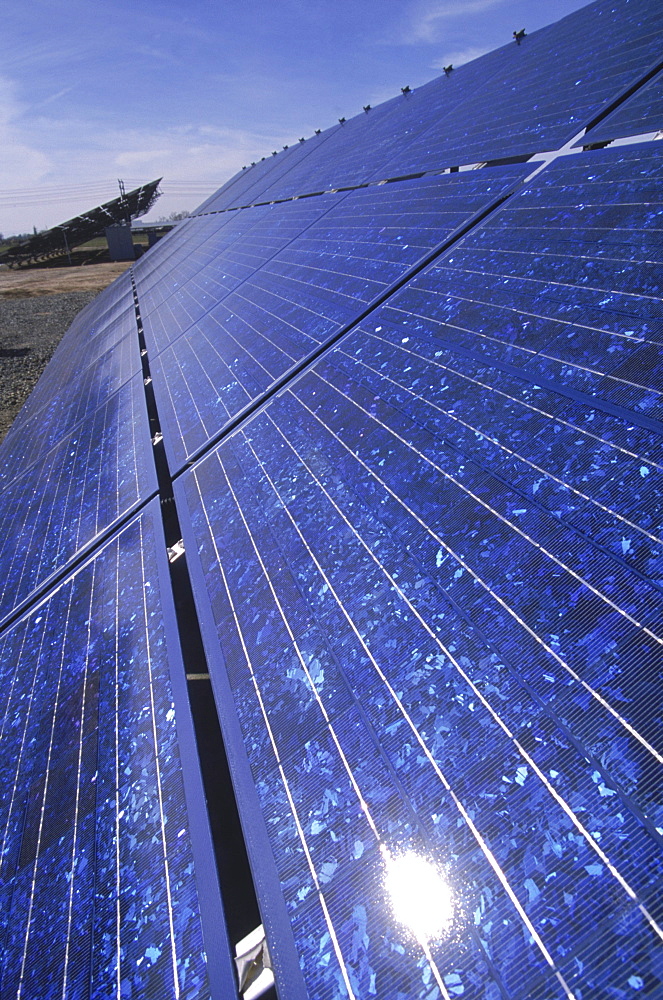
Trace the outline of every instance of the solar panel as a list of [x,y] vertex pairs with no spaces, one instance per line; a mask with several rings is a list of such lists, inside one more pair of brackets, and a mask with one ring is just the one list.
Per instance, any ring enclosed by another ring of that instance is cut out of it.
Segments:
[[529,155],[561,146],[589,123],[606,105],[639,80],[660,56],[659,38],[663,25],[663,15],[650,0],[632,0],[627,7],[600,0],[554,24],[477,59],[385,105],[349,120],[312,154],[300,160],[280,178],[272,179],[272,171],[263,171],[261,177],[271,182],[233,196],[234,186],[227,189],[218,205],[226,207],[257,201],[269,200],[487,160]]
[[[0,481],[0,684],[5,714],[0,770],[4,783],[0,894],[2,996],[217,998],[235,994],[206,828],[209,810],[233,947],[242,907],[263,922],[280,1000],[450,1000],[580,1000],[660,994],[661,854],[662,433],[661,143],[649,141],[441,174],[444,167],[525,157],[562,144],[603,115],[583,145],[627,131],[635,114],[654,120],[661,10],[652,0],[601,0],[553,25],[262,161],[238,174],[78,316],[2,448]],[[222,732],[215,750],[194,694],[195,738],[184,702],[208,670]],[[244,856],[216,827],[233,809],[236,799],[251,871],[235,880]],[[203,792],[195,763],[199,753],[211,776]],[[217,810],[208,794],[221,785],[225,798]]]
[[274,184],[276,179],[288,174],[306,160],[338,132],[340,125],[336,124],[319,135],[314,135],[308,138],[302,143],[298,141],[286,149],[268,154],[263,160],[240,172],[196,210],[196,214],[221,211],[227,208],[253,204],[264,200],[260,194],[266,187]]
[[[148,311],[142,320],[154,339],[157,321],[163,327],[156,348],[172,344],[151,361],[167,451],[173,470],[181,465],[216,432],[320,344],[358,316],[362,309],[472,216],[505,193],[526,174],[527,168],[521,166],[410,181],[274,206],[241,242],[200,272],[200,276],[166,300],[155,321]],[[222,276],[208,295],[200,292],[208,272]],[[216,294],[217,303],[209,312],[204,311]],[[222,280],[230,293],[224,295],[220,290]]]
[[[200,913],[210,893],[203,885],[214,865],[209,844],[196,835],[189,813],[192,791],[202,794],[191,749],[192,737],[178,643],[166,620],[173,612],[164,582],[167,575],[158,504],[153,503],[0,637],[0,663],[3,739],[11,739],[14,752],[0,762],[3,792],[0,808],[2,833],[0,930],[3,952],[3,991],[7,996],[56,997],[140,996],[166,998],[206,996],[222,970],[227,991],[233,988],[220,914],[207,906],[206,918],[214,922],[214,938],[205,940]],[[211,956],[212,976],[208,976],[205,947]]]
[[636,421],[651,418],[650,426],[660,427],[658,358],[661,338],[660,270],[650,259],[660,246],[660,207],[651,201],[652,189],[660,184],[660,159],[650,146],[634,146],[559,159],[542,173],[540,181],[511,202],[390,303],[390,317],[405,327],[416,327],[423,295],[427,324],[438,323],[438,339],[468,351],[480,362],[492,358],[533,379],[562,384],[568,394],[580,393],[585,400],[604,401],[610,412],[628,410]]
[[125,223],[132,218],[145,214],[152,206],[159,196],[158,188],[161,178],[151,183],[144,185],[90,210],[51,229],[40,232],[4,250],[2,257],[3,262],[12,265],[70,253],[69,249],[83,244],[103,234],[107,227]]
[[[253,422],[240,441],[227,444],[183,480],[194,523],[189,547],[199,549],[207,570],[200,605],[213,593],[218,647],[208,652],[217,672],[225,662],[310,995],[330,997],[342,975],[358,990],[372,982],[383,993],[402,948],[408,957],[400,968],[403,995],[426,996],[434,979],[508,986],[519,981],[547,996],[558,988],[545,956],[554,953],[559,973],[571,986],[598,992],[609,976],[612,913],[629,922],[632,936],[624,973],[639,974],[637,951],[645,947],[651,930],[629,893],[637,892],[647,910],[655,906],[654,844],[625,805],[634,782],[618,783],[611,768],[597,763],[613,739],[620,741],[619,759],[640,770],[645,805],[654,788],[646,753],[630,734],[632,712],[619,725],[603,706],[608,687],[585,669],[581,680],[554,646],[536,652],[536,638],[529,637],[540,607],[521,625],[528,594],[515,588],[547,571],[560,576],[559,559],[540,555],[541,536],[522,541],[522,497],[486,493],[479,471],[437,458],[438,471],[383,427],[385,402],[372,395],[375,418],[342,390],[327,392],[321,366]],[[396,857],[410,849],[442,865],[457,908],[455,933],[428,956],[399,931],[384,904],[384,850]],[[574,935],[572,953],[564,957],[561,942],[570,940],[564,925],[549,926],[544,914],[567,897],[574,914],[601,901],[602,922]],[[423,449],[424,432],[395,412],[400,433]],[[608,649],[621,625],[625,648],[638,640],[623,616],[614,615]],[[600,623],[600,601],[587,596],[578,612]],[[578,747],[578,701],[582,705],[587,748]],[[581,585],[567,570],[568,601]],[[529,948],[513,946],[527,935],[534,939]],[[640,656],[653,655],[653,646],[645,642]],[[591,831],[582,821],[591,811]],[[492,927],[510,928],[493,937]],[[463,482],[454,490],[449,475]]]
[[[659,837],[651,818],[658,780],[656,672],[662,605],[657,568],[661,542],[657,518],[660,439],[647,425],[642,397],[622,394],[611,408],[611,377],[625,365],[620,343],[594,391],[574,390],[573,366],[587,361],[573,338],[555,376],[514,357],[520,341],[539,351],[560,340],[556,327],[621,338],[636,352],[643,350],[642,289],[630,280],[635,245],[644,259],[660,240],[648,194],[661,165],[650,145],[562,158],[365,320],[175,483],[187,550],[195,554],[194,586],[221,714],[237,714],[248,759],[310,996],[384,994],[398,971],[401,996],[428,996],[434,988],[511,992],[526,982],[527,996],[601,994],[615,978],[645,982],[650,934],[660,926],[656,886],[660,873]],[[428,946],[402,928],[384,903],[390,868],[407,851],[429,858],[443,875],[453,899],[453,929]],[[465,282],[470,268],[479,290],[489,281],[491,292],[469,299]],[[630,928],[624,953],[614,937],[615,920]],[[652,315],[654,286],[645,267],[648,315]]]
[[660,72],[658,75],[594,127],[589,129],[578,145],[589,143],[610,141],[619,138],[632,136],[663,129],[663,77]]
[[[74,373],[64,385],[64,365],[52,373],[47,372],[40,387],[38,396],[28,401],[3,440],[1,449],[0,488],[14,477],[23,473],[42,456],[84,421],[88,421],[96,410],[126,382],[142,370],[137,339],[135,334],[126,336],[93,363],[79,373]],[[71,367],[72,358],[68,355]]]
[[0,621],[85,548],[95,541],[116,522],[154,494],[157,487],[142,380],[140,374],[127,383],[68,435],[64,437],[22,474],[14,477],[0,492],[0,557],[4,570],[0,586]]

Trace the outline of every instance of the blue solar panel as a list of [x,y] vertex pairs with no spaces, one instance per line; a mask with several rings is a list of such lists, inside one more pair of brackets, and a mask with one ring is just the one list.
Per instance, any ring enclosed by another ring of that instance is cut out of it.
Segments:
[[[152,504],[0,638],[1,709],[3,740],[11,739],[14,752],[0,759],[3,793],[0,806],[2,902],[0,909],[3,995],[51,1000],[64,997],[201,998],[210,994],[205,949],[213,953],[212,964],[222,963],[227,951],[217,912],[206,912],[215,936],[204,941],[198,890],[214,869],[209,844],[191,842],[190,790],[196,787],[195,764],[180,748],[191,738],[186,696],[176,674],[182,671],[177,640],[165,620],[174,612],[162,582],[168,578],[158,504]],[[227,994],[234,988],[227,968]]]
[[[281,1000],[450,1000],[618,1000],[661,993],[661,744],[663,577],[663,431],[662,144],[653,142],[555,156],[555,160],[439,174],[444,166],[525,156],[562,143],[623,98],[584,144],[630,129],[635,115],[658,115],[654,82],[625,98],[659,58],[661,8],[651,0],[601,0],[553,25],[262,161],[231,180],[78,316],[0,451],[0,685],[4,704],[0,866],[0,964],[3,996],[199,1000],[235,995],[196,759],[210,735],[200,714],[195,738],[185,702],[194,677],[207,678],[186,580],[191,580],[227,757]],[[230,840],[215,842],[230,913],[245,903],[224,873]]]
[[[130,378],[142,369],[136,333],[125,337],[88,367],[79,372],[74,372],[66,381],[63,374],[64,363],[47,370],[39,384],[39,391],[30,398],[12,425],[0,448],[0,488],[16,476],[23,473],[41,456],[53,448],[62,437],[70,433],[83,421],[88,420],[99,407]],[[80,355],[67,354],[71,369]]]
[[196,214],[221,211],[227,208],[248,205],[263,201],[261,193],[267,187],[271,187],[292,171],[296,173],[301,164],[312,154],[316,154],[320,147],[336,134],[341,126],[335,125],[318,135],[314,135],[283,150],[268,154],[263,160],[240,172],[196,210]]
[[34,465],[5,485],[0,494],[0,557],[4,570],[0,585],[0,620],[22,603],[26,598],[118,520],[156,492],[156,481],[142,379],[140,374],[123,386],[74,430],[41,456]]
[[[645,668],[656,647],[630,615],[641,583],[632,575],[626,607],[615,609],[615,591],[598,578],[596,553],[586,567],[589,546],[565,536],[540,510],[437,439],[380,396],[333,370],[333,354],[253,420],[247,429],[184,476],[177,502],[188,502],[193,526],[188,548],[199,550],[205,571],[197,592],[203,616],[209,592],[215,611],[207,633],[212,672],[226,668],[310,995],[333,996],[343,976],[358,994],[385,994],[399,953],[402,996],[428,996],[435,978],[485,990],[527,983],[527,996],[563,995],[548,959],[572,988],[599,995],[619,969],[625,977],[640,975],[657,905],[658,848],[641,819],[655,791],[655,760],[647,744],[652,724],[646,706],[629,704],[628,673]],[[385,847],[393,856],[412,849],[441,865],[455,899],[455,927],[426,956],[398,926],[384,904]],[[614,939],[613,921],[629,925],[629,943],[623,954]],[[549,617],[552,607],[570,607],[565,621]],[[574,923],[548,921],[548,912],[567,913]],[[607,677],[597,663],[607,655],[614,664]],[[629,575],[610,563],[621,586]],[[597,908],[590,928],[579,918]],[[524,583],[542,580],[535,592]]]
[[602,108],[639,80],[660,57],[660,34],[663,24],[660,5],[650,0],[631,0],[626,6],[600,0],[525,38],[519,46],[513,42],[370,112],[349,120],[307,157],[302,156],[281,176],[264,169],[252,188],[227,186],[218,202],[208,200],[205,210],[280,198],[492,159],[526,155],[561,146],[591,121]]
[[[133,270],[138,292],[142,300],[147,300],[154,306],[158,305],[176,289],[179,283],[196,274],[198,268],[215,259],[216,255],[242,236],[246,228],[253,224],[258,216],[259,209],[249,221],[244,213],[235,212],[199,219],[190,219],[184,222],[177,238],[167,243],[160,241],[157,253],[142,257]],[[172,274],[177,274],[177,285],[170,281]]]
[[660,72],[657,76],[593,128],[588,130],[586,134],[577,144],[600,142],[652,132],[663,129],[663,76]]
[[661,165],[655,149],[645,144],[559,159],[542,173],[540,181],[522,193],[391,302],[389,317],[406,331],[422,327],[415,317],[424,312],[429,329],[434,323],[438,340],[470,352],[480,362],[492,359],[516,369],[531,380],[546,380],[605,403],[660,421],[662,413],[659,405],[662,321],[660,267],[649,261],[661,251],[661,206],[650,201],[652,186],[660,183]]
[[[201,272],[200,277],[166,300],[154,319],[148,311],[142,321],[158,347],[174,342],[151,363],[168,455],[174,469],[179,466],[233,417],[327,338],[357,317],[363,308],[468,219],[504,193],[526,174],[527,168],[517,166],[411,181],[274,206],[236,247]],[[200,292],[207,272],[215,282],[217,305],[203,315],[211,299]],[[237,284],[231,294],[222,295],[218,275]],[[155,339],[156,324],[162,324],[160,338]],[[237,266],[254,267],[253,275]]]
[[[646,262],[661,241],[648,195],[661,167],[654,147],[641,145],[560,159],[452,250],[393,296],[217,448],[177,479],[176,497],[194,567],[194,588],[221,714],[236,714],[310,997],[392,995],[395,972],[402,997],[445,995],[601,996],[615,983],[657,984],[660,978],[650,960],[651,933],[662,934],[660,833],[655,828],[660,782],[661,615],[660,435],[651,428],[649,398],[622,386],[626,350],[641,351],[662,293],[646,266],[638,285],[625,261]],[[451,889],[454,915],[446,932],[423,944],[401,927],[385,902],[390,863],[409,850],[433,861]],[[602,344],[600,382],[576,382],[575,369],[587,372],[590,333]],[[549,344],[564,342],[567,350],[554,373],[542,361]]]

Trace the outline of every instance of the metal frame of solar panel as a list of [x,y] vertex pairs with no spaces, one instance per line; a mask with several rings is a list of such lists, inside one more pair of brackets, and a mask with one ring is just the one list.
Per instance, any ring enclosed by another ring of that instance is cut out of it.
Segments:
[[[658,996],[663,988],[661,881],[661,565],[663,288],[660,274],[663,147],[654,141],[590,147],[657,130],[661,7],[652,0],[600,0],[552,25],[243,169],[78,316],[0,450],[0,659],[5,795],[0,873],[3,996],[188,998],[273,995],[294,1000],[565,998]],[[269,956],[256,945],[239,986],[230,955],[252,920],[264,924]],[[408,894],[393,880],[405,865]]]

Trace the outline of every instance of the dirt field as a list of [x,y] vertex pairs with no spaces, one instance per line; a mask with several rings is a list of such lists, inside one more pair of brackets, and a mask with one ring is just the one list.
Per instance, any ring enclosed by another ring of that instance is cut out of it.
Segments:
[[25,268],[10,269],[5,267],[0,268],[0,299],[15,298],[23,298],[72,292],[99,292],[130,266],[130,262],[106,263],[81,267]]

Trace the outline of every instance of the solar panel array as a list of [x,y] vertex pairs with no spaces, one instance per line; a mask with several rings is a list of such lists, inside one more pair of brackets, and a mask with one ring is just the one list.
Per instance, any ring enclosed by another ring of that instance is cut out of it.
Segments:
[[[223,997],[236,995],[188,700],[177,575],[169,575],[166,546],[176,510],[208,666],[279,996],[294,1000],[370,997],[485,1000],[659,996],[663,988],[661,737],[662,671],[661,391],[663,162],[657,141],[535,156],[576,140],[585,144],[655,131],[661,8],[651,0],[601,0],[559,22],[242,171],[79,315],[1,448],[0,637],[4,787],[1,862],[2,997]],[[427,865],[423,896],[410,876],[409,919],[392,881],[401,863]]]

